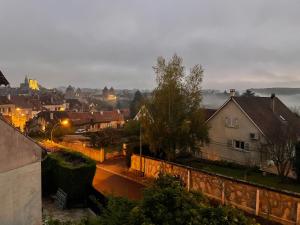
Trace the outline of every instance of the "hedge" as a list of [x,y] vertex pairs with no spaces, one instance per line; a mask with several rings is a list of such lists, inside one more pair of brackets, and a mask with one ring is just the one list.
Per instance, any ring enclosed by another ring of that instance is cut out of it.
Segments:
[[56,193],[57,189],[60,188],[68,194],[68,207],[78,204],[86,203],[87,198],[89,189],[92,184],[96,169],[96,162],[86,157],[80,153],[63,150],[46,155],[48,156],[45,159],[42,163],[42,175],[43,195],[47,195]]

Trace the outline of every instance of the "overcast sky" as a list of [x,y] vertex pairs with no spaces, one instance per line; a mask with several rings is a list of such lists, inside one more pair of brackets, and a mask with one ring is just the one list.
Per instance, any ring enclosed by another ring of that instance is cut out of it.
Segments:
[[231,88],[242,89],[252,87],[272,87],[277,86],[300,87],[300,0],[250,0],[246,1],[214,0],[179,0],[110,0],[105,1],[97,0],[35,0],[0,0],[0,68],[14,87],[19,84],[26,74],[37,79],[43,86],[52,87],[71,85],[85,87],[102,88],[106,85],[118,88],[134,88],[149,89],[155,86],[155,76],[152,68],[158,56],[171,57],[175,52],[182,57],[187,68],[195,64],[201,64],[205,70],[203,87],[219,89]]

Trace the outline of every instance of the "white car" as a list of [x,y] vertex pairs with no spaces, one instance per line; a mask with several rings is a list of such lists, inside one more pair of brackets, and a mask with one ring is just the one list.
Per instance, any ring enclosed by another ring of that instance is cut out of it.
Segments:
[[75,132],[75,134],[82,134],[86,132],[86,130],[84,129],[77,129]]

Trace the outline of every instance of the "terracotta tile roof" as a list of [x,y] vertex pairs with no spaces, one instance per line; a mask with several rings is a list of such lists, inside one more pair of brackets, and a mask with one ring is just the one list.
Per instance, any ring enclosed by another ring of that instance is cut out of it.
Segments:
[[[277,137],[278,130],[285,124],[289,123],[296,128],[298,135],[300,135],[300,118],[294,113],[284,104],[276,97],[272,99],[269,97],[232,97],[238,104],[261,130],[265,134],[269,140],[271,140]],[[273,110],[273,101],[274,99],[274,113]]]
[[124,117],[122,113],[118,110],[113,110],[115,111],[110,111],[94,112],[93,115],[94,122],[102,122],[119,121],[124,121]]
[[14,102],[12,103],[16,105],[16,107],[25,108],[31,108],[33,107],[28,97],[26,96],[11,96],[11,101]]
[[48,111],[43,111],[39,113],[38,113],[37,117],[40,117],[44,119],[48,122],[51,122],[51,113],[53,116],[53,121],[56,121],[65,119],[69,118],[68,113],[64,111],[56,111],[52,112]]
[[130,109],[126,108],[124,109],[120,109],[120,111],[123,115],[125,119],[129,119],[130,117]]
[[95,113],[87,112],[68,112],[64,111],[60,112],[52,112],[48,111],[40,112],[38,115],[48,121],[50,121],[50,114],[53,113],[53,118],[54,120],[65,119],[67,118],[71,120],[74,125],[79,125],[88,124],[92,122],[95,123],[101,123],[115,121],[124,121],[124,117],[121,113],[116,110],[117,111],[111,111],[93,112]]

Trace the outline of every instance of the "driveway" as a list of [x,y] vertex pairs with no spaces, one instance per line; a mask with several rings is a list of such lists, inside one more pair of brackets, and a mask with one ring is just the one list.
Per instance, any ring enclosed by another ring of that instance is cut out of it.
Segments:
[[125,178],[114,173],[109,172],[108,170],[97,167],[96,173],[93,181],[93,185],[97,190],[106,195],[112,195],[117,196],[126,197],[132,200],[136,200],[141,199],[142,195],[142,191],[145,186],[141,184]]

